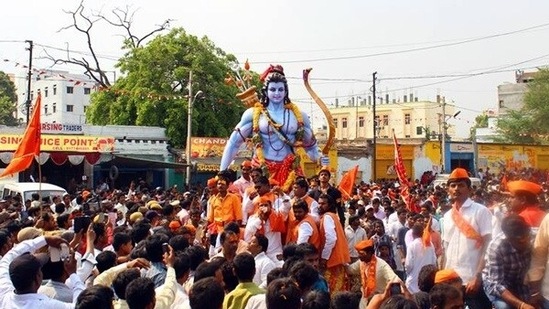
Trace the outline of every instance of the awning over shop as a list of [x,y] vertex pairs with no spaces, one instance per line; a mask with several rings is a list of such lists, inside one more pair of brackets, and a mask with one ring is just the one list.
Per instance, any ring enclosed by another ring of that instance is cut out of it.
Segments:
[[130,165],[134,167],[151,168],[158,168],[179,169],[186,168],[187,164],[171,162],[156,160],[153,158],[147,158],[135,156],[115,155],[112,163],[116,164],[125,165]]

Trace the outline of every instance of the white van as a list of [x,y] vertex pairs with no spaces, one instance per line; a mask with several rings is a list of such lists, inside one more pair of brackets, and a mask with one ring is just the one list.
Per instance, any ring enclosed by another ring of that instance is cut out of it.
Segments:
[[[438,174],[433,182],[433,185],[434,187],[439,186],[446,185],[449,178],[450,174]],[[473,177],[469,177],[469,178],[471,181],[471,186],[476,186],[474,187],[480,188],[481,184],[481,180],[479,178]]]
[[23,182],[16,182],[12,183],[5,183],[1,193],[2,200],[8,195],[13,197],[19,193],[22,197],[22,201],[32,200],[32,194],[36,193],[40,190],[41,195],[42,199],[47,198],[51,198],[55,196],[63,197],[61,196],[66,193],[66,190],[61,187],[51,184],[47,183]]

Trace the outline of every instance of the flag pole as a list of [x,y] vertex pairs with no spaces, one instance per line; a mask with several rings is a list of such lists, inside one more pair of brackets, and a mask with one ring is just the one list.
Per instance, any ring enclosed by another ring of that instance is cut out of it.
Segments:
[[[42,173],[40,161],[40,156],[38,156],[38,172],[39,182],[39,186],[38,190],[39,198],[40,203],[42,203]],[[40,212],[42,216],[43,209],[42,205],[40,208],[41,209]]]

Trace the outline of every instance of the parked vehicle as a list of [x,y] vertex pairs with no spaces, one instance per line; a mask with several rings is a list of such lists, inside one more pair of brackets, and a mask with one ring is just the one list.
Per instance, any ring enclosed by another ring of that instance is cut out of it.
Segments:
[[[447,182],[450,175],[451,174],[438,174],[433,182],[433,185],[434,187],[439,186],[446,185]],[[477,188],[481,186],[481,180],[478,178],[474,177],[470,177],[471,183],[472,186],[476,186]]]
[[5,183],[2,190],[1,195],[2,199],[9,195],[10,196],[14,196],[18,194],[22,196],[22,201],[32,200],[32,194],[40,191],[40,194],[43,200],[47,198],[51,200],[53,196],[61,196],[68,192],[63,188],[52,184],[46,183],[24,182],[14,182],[12,183]]

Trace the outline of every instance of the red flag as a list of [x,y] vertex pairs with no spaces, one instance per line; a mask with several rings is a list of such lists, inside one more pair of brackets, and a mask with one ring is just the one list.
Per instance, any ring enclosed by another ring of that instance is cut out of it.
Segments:
[[394,163],[399,182],[402,186],[407,186],[409,185],[407,176],[406,171],[402,157],[399,144],[398,145],[397,139],[393,131],[394,149]]
[[401,197],[410,210],[411,205],[410,204],[410,197],[409,186],[410,186],[406,172],[399,145],[395,134],[393,129],[394,153],[394,160],[395,170],[397,174],[399,182],[401,186]]
[[41,97],[39,93],[35,105],[33,108],[32,115],[26,129],[22,139],[11,161],[0,176],[0,178],[25,170],[29,167],[34,159],[34,156],[40,154],[40,145],[41,125],[40,121],[41,101]]
[[338,188],[342,194],[342,199],[347,200],[351,198],[352,190],[354,186],[358,170],[358,166],[357,164],[354,168],[346,172],[343,176],[339,184]]

